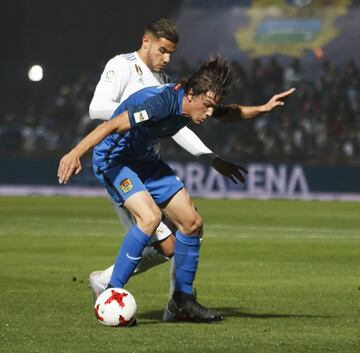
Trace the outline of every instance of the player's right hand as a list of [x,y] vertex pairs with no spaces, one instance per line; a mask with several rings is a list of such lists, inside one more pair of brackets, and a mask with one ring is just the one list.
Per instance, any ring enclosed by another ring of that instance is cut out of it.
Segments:
[[79,156],[73,152],[69,152],[71,153],[66,154],[60,161],[57,174],[58,178],[60,184],[66,184],[74,173],[76,176],[81,170],[82,169]]
[[229,178],[236,184],[237,184],[237,180],[244,184],[246,180],[245,176],[248,172],[245,168],[239,165],[226,161],[221,158],[217,156],[213,159],[212,164],[212,166],[221,174]]

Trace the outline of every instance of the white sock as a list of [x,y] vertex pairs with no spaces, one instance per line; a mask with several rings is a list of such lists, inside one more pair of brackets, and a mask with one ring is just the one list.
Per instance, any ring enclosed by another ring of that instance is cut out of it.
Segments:
[[164,255],[159,251],[153,247],[152,246],[149,246],[145,247],[142,253],[142,258],[140,262],[134,271],[133,275],[139,274],[148,270],[153,267],[166,262],[170,259]]
[[99,275],[99,280],[104,287],[106,288],[108,284],[110,281],[114,267],[114,265],[113,265],[108,268],[102,271]]
[[[148,270],[153,267],[163,263],[170,259],[162,254],[162,253],[151,246],[144,247],[142,254],[142,258],[140,262],[134,271],[133,275],[139,274]],[[99,275],[99,280],[104,287],[106,287],[110,281],[114,267],[114,264],[108,268],[102,271]]]
[[176,269],[175,268],[175,262],[173,257],[171,261],[170,271],[170,275],[169,290],[169,300],[171,299],[174,293],[175,289],[175,273]]

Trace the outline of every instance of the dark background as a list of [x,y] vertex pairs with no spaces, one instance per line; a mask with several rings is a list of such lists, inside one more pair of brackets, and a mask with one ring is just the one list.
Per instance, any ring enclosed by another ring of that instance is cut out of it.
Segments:
[[[117,54],[134,51],[139,48],[144,27],[156,18],[165,17],[175,22],[181,39],[175,55],[166,70],[174,81],[194,71],[200,60],[215,52],[220,53],[232,61],[237,83],[227,100],[244,105],[257,105],[266,103],[271,96],[293,86],[298,87],[295,93],[286,103],[286,107],[272,112],[270,117],[255,119],[237,124],[222,126],[211,120],[202,126],[190,126],[213,151],[230,160],[265,163],[297,163],[321,165],[360,165],[360,59],[358,47],[360,28],[360,1],[345,2],[332,0],[314,0],[309,3],[308,18],[317,17],[322,24],[328,9],[343,10],[343,14],[334,19],[334,27],[338,34],[322,47],[324,55],[318,58],[314,51],[316,43],[304,43],[304,53],[297,58],[274,50],[267,56],[257,56],[237,45],[234,33],[250,25],[249,9],[256,5],[255,0],[220,0],[88,1],[82,0],[58,2],[41,0],[33,1],[2,0],[0,10],[0,162],[1,166],[0,183],[28,183],[27,170],[34,174],[45,169],[52,170],[60,157],[98,123],[89,119],[88,108],[95,88],[106,62]],[[169,139],[162,143],[162,156],[170,160],[193,160],[191,156]],[[42,65],[45,77],[39,83],[28,80],[28,69],[35,64]],[[274,0],[274,6],[280,12],[295,0]],[[297,71],[297,80],[292,80],[285,74]],[[324,26],[322,35],[331,32],[331,28]],[[38,183],[44,183],[37,174]]]
[[[0,14],[1,18],[0,47],[1,112],[16,111],[14,104],[21,110],[20,103],[13,98],[21,99],[27,96],[24,91],[35,85],[44,86],[51,90],[52,86],[65,81],[70,81],[83,72],[93,71],[96,67],[101,74],[101,65],[116,54],[138,49],[144,25],[159,17],[165,17],[175,20],[185,1],[154,0],[150,1],[125,0],[88,1],[84,0],[68,1],[47,1],[43,0],[29,1],[5,1],[1,3]],[[27,72],[32,64],[41,64],[44,68],[44,80],[40,83],[29,82]]]

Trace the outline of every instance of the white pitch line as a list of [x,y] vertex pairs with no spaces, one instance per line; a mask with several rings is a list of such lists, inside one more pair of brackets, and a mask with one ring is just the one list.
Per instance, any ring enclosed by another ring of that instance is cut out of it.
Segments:
[[[315,232],[320,233],[338,234],[339,232],[342,234],[360,234],[360,230],[342,230],[330,228],[303,227],[291,226],[256,225],[233,225],[218,223],[206,223],[204,228],[209,229],[213,228],[216,229],[230,229],[246,231],[255,231],[288,232],[311,233]],[[70,217],[62,220],[62,222],[70,223],[85,224],[96,224],[119,225],[120,221],[116,219],[98,219],[78,217]],[[29,222],[29,221],[38,222],[44,222],[44,217],[29,216],[31,217],[13,217],[11,220],[12,224],[15,221],[20,222],[24,221]]]
[[[255,232],[262,232],[261,238],[271,239],[313,239],[328,238],[335,239],[339,238],[354,239],[360,238],[360,231],[356,230],[350,230],[326,228],[286,226],[248,225],[233,225],[217,223],[213,224],[205,224],[205,236],[217,238],[233,238],[242,239],[254,237],[259,237],[259,234],[254,235]],[[120,222],[115,219],[94,219],[77,217],[75,218],[68,218],[62,221],[66,223],[89,224],[93,224],[120,225]],[[22,220],[29,222],[30,221],[39,221],[43,222],[43,218],[39,217],[16,217],[16,223]],[[71,236],[104,236],[100,233],[95,233],[82,234],[71,234]],[[48,232],[38,231],[36,232],[31,232],[32,235],[48,235]],[[6,232],[4,230],[0,230],[0,235],[6,235],[13,234],[14,230]],[[285,235],[274,236],[273,233],[288,233]],[[12,226],[13,230],[17,226]],[[231,233],[231,235],[226,235],[226,233]],[[12,221],[14,225],[14,218]],[[218,233],[219,229],[222,231]],[[293,235],[290,233],[296,233]]]
[[[51,236],[60,237],[111,237],[116,236],[116,234],[112,234],[96,233],[69,233],[68,231],[63,233],[51,233],[44,231],[31,231],[27,233],[23,232],[16,231],[16,233],[21,233],[21,235],[30,236],[42,236],[53,237]],[[2,231],[0,231],[0,236],[13,236],[15,232],[14,230],[8,232]]]
[[360,231],[332,229],[333,228],[318,228],[304,227],[274,226],[265,226],[267,225],[259,226],[236,226],[221,224],[211,224],[209,225],[205,225],[205,230],[210,229],[231,229],[239,231],[252,231],[275,232],[284,232],[308,234],[318,233],[327,234],[348,234],[352,235],[352,234],[360,236]]
[[266,240],[275,240],[279,241],[288,240],[295,240],[300,241],[317,240],[322,239],[330,241],[335,240],[342,240],[346,241],[353,240],[360,240],[360,235],[345,235],[347,234],[329,236],[325,234],[318,234],[314,233],[311,235],[300,236],[298,235],[265,235],[258,236],[260,235],[246,234],[234,234],[228,235],[205,232],[204,235],[205,238],[231,239],[235,240],[241,239]]
[[[62,223],[66,223],[93,224],[112,224],[117,225],[121,222],[115,219],[114,220],[108,219],[110,220],[104,219],[97,219],[83,218],[79,217],[81,218],[66,218],[61,221]],[[14,221],[19,222],[40,222],[44,223],[44,217],[38,217],[31,216],[27,217],[12,217],[10,222],[14,223]],[[56,221],[55,217],[52,221]]]
[[[339,234],[330,236],[325,233],[317,233],[315,232],[310,235],[289,235],[291,234],[281,235],[255,234],[244,231],[241,235],[235,232],[225,234],[223,233],[220,234],[212,231],[206,231],[204,235],[205,238],[218,239],[241,240],[241,239],[264,240],[268,241],[271,240],[282,241],[286,240],[297,241],[304,241],[324,239],[329,241],[336,240],[341,240],[345,241],[354,240],[360,240],[360,235],[351,235],[339,233]],[[28,233],[21,232],[21,235],[26,236],[67,237],[119,237],[119,238],[125,234],[124,232],[106,234],[98,232],[71,233],[67,232],[61,233],[51,233],[44,231],[31,231]],[[15,232],[14,230],[6,232],[4,231],[0,231],[0,236],[13,236]]]
[[[304,227],[261,225],[262,226],[254,225],[233,225],[217,223],[213,224],[205,224],[205,230],[213,229],[228,230],[234,230],[238,232],[248,231],[277,232],[301,233],[306,234],[313,233],[336,234],[351,234],[360,235],[360,231],[354,230],[344,230],[329,228]],[[75,218],[68,218],[61,221],[67,223],[88,224],[95,224],[116,225],[120,225],[120,221],[116,219],[94,219],[77,217]],[[12,219],[12,223],[15,220],[19,222],[24,221],[33,221],[37,222],[38,221],[42,222],[45,220],[41,217],[17,217]]]

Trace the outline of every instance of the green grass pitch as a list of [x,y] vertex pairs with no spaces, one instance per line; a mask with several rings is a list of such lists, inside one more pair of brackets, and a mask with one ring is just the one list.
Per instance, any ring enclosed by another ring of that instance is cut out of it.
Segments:
[[234,200],[195,200],[205,222],[205,236],[202,244],[199,269],[196,279],[199,301],[222,312],[226,319],[218,324],[162,323],[161,316],[168,294],[169,262],[129,280],[127,287],[134,295],[138,304],[138,328],[111,328],[103,326],[96,321],[93,311],[91,293],[87,285],[87,277],[92,270],[105,268],[113,262],[122,238],[123,231],[106,199],[98,198],[34,197],[0,197],[0,352],[8,353],[45,352],[83,353],[148,352],[334,352],[360,352],[360,203]]

